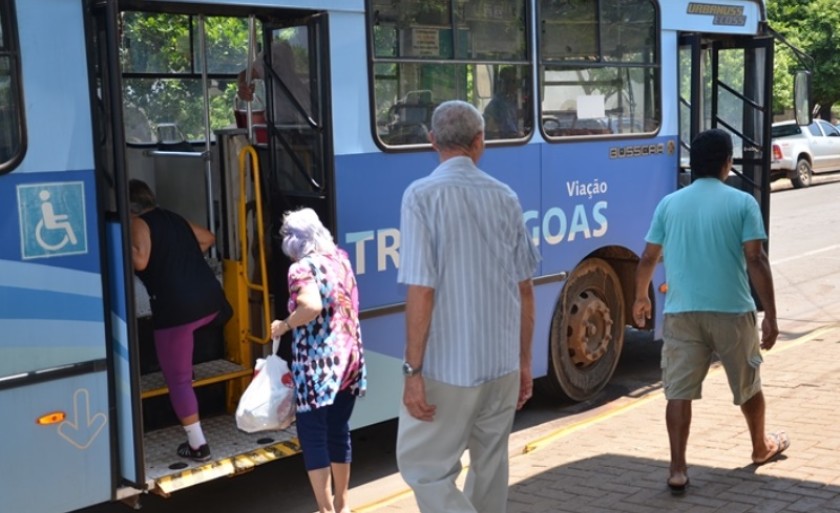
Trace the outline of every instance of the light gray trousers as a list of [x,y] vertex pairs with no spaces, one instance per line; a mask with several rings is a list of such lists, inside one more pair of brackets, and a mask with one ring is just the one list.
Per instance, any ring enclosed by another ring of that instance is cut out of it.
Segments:
[[[421,421],[411,416],[403,404],[400,411],[397,445],[397,463],[403,478],[412,489],[421,513],[505,513],[508,493],[508,440],[514,418],[519,389],[519,372],[515,372],[475,387],[457,387],[425,378],[427,403],[437,407],[433,422]],[[463,492],[456,485],[456,480],[462,468],[461,457],[465,450],[469,450],[470,462]]]

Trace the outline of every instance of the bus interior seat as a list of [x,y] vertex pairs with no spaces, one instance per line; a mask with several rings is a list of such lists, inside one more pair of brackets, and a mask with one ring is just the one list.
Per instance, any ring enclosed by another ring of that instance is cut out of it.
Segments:
[[403,99],[391,107],[390,117],[394,120],[389,126],[389,135],[386,142],[393,144],[420,144],[428,142],[428,130],[430,126],[432,113],[437,105],[432,101],[432,92],[429,90],[409,91]]

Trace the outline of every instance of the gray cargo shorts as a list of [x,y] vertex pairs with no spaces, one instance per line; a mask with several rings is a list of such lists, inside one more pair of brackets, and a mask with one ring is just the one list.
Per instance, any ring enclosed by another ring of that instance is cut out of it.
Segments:
[[712,312],[686,312],[665,315],[663,333],[664,342],[662,350],[661,366],[666,399],[673,400],[692,400],[701,398],[702,384],[716,353],[726,373],[735,405],[742,405],[762,389],[759,368],[763,360],[761,353],[755,312],[739,314]]

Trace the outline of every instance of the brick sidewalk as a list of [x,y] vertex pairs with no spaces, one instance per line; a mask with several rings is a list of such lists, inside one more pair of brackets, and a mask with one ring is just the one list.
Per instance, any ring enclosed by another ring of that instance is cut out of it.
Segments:
[[[511,461],[509,513],[567,512],[583,513],[726,512],[840,512],[840,408],[836,399],[840,394],[840,328],[828,327],[798,341],[780,342],[775,349],[765,354],[762,377],[767,405],[767,431],[786,430],[793,444],[781,459],[761,467],[751,466],[749,434],[739,408],[733,405],[724,373],[718,369],[711,371],[704,384],[704,400],[694,402],[692,428],[688,449],[690,488],[683,497],[672,497],[666,486],[669,450],[664,420],[665,401],[659,390],[634,403],[595,414],[576,425],[563,427],[542,441],[532,452],[523,453],[518,440],[511,439],[512,449],[517,451]],[[393,500],[360,508],[365,511],[410,513],[418,511],[413,495],[403,494]]]

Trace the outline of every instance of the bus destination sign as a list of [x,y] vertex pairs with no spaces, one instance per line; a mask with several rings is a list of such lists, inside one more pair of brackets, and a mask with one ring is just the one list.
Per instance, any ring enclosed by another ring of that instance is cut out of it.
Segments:
[[692,15],[709,15],[713,16],[713,25],[738,26],[746,26],[746,19],[743,6],[738,6],[692,2],[688,4],[687,14]]

